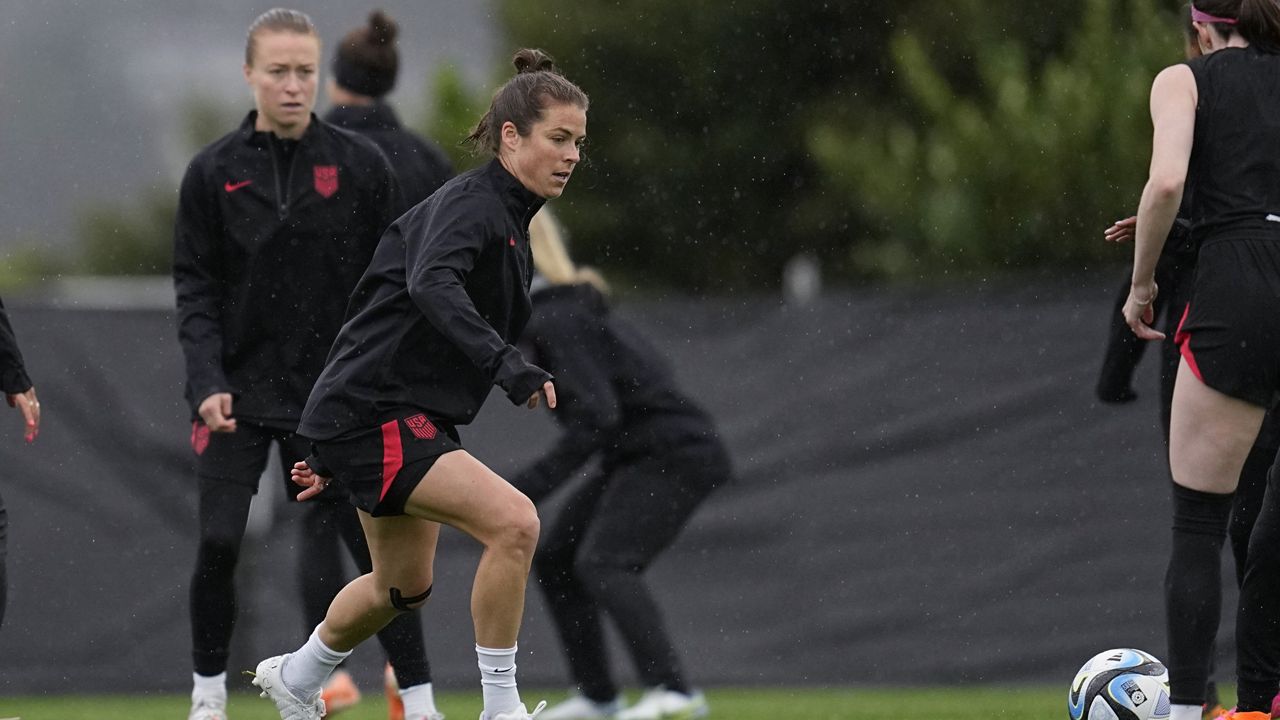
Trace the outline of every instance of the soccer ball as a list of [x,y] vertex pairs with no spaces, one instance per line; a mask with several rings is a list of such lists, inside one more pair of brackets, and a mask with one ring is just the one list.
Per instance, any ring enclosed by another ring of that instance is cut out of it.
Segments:
[[1112,649],[1098,654],[1083,665],[1071,683],[1068,696],[1069,720],[1168,720],[1171,711],[1168,684],[1168,672],[1164,665],[1152,655],[1137,649]]

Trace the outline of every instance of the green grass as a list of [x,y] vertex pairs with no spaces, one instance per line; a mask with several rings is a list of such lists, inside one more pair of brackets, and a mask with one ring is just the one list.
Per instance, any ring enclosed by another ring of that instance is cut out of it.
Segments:
[[[723,720],[989,720],[1003,718],[1025,720],[1062,720],[1065,716],[1065,688],[1035,686],[985,687],[968,688],[760,689],[715,688],[707,691],[713,718]],[[18,716],[25,720],[183,720],[190,704],[186,695],[132,696],[0,697],[0,718]],[[228,709],[231,720],[279,720],[269,702],[249,694],[232,694]],[[440,709],[452,720],[471,720],[478,717],[480,709],[478,693],[439,693]],[[381,697],[370,692],[359,705],[334,717],[340,720],[385,720],[385,704]],[[555,702],[563,696],[562,692],[541,693],[527,689],[522,693],[528,703],[544,697]]]

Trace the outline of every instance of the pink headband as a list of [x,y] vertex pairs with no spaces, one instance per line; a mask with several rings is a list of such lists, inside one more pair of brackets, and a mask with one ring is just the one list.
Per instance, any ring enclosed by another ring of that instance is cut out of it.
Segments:
[[1237,23],[1236,19],[1218,17],[1204,12],[1192,5],[1191,10],[1191,17],[1194,22],[1209,23],[1219,23],[1233,25]]

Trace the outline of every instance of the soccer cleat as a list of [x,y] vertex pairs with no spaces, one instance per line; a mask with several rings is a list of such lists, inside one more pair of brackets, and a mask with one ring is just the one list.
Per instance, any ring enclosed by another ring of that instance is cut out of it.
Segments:
[[198,700],[194,700],[191,709],[189,713],[188,720],[226,720],[226,700],[215,698],[201,698]]
[[399,692],[398,682],[391,664],[386,663],[384,673],[384,691],[387,703],[389,720],[405,720],[404,704]]
[[[361,694],[350,674],[344,670],[337,670],[332,674],[322,690],[321,695],[328,715],[332,715],[356,705],[361,699]],[[402,714],[399,720],[404,720]]]
[[623,707],[624,703],[621,697],[607,702],[596,702],[580,694],[575,695],[549,708],[540,716],[540,720],[608,720],[614,718]]
[[258,664],[251,683],[261,689],[261,697],[272,699],[280,714],[282,720],[321,720],[325,715],[325,705],[318,695],[309,702],[298,699],[284,685],[281,675],[283,664],[291,655],[286,654],[265,659]]
[[479,720],[532,720],[540,715],[548,703],[541,701],[531,714],[528,712],[524,704],[520,704],[517,708],[507,712],[501,713],[491,716],[484,712],[481,713]]
[[1239,712],[1233,708],[1218,716],[1215,720],[1270,720],[1271,716],[1267,713],[1263,712]]
[[648,689],[636,704],[620,712],[615,716],[616,720],[690,720],[707,716],[710,710],[702,692],[696,691],[690,695],[669,690],[662,687]]

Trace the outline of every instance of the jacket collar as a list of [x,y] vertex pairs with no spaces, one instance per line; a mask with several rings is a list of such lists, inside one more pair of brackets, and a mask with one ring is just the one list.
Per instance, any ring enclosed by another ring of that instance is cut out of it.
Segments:
[[498,159],[494,157],[485,168],[485,175],[490,178],[494,188],[499,192],[505,207],[520,215],[526,224],[538,210],[545,204],[546,200],[524,187],[522,183],[506,170]]
[[[273,133],[256,130],[255,126],[256,118],[258,114],[257,110],[251,110],[242,122],[237,132],[242,142],[257,147],[266,147]],[[299,142],[304,143],[317,132],[317,127],[321,120],[312,112],[310,122]]]
[[387,104],[379,102],[370,105],[360,106],[335,106],[325,115],[325,120],[344,129],[353,130],[367,129],[372,130],[400,130],[401,124],[394,110]]

